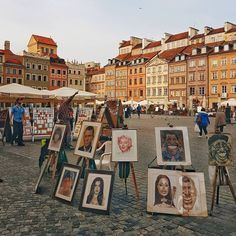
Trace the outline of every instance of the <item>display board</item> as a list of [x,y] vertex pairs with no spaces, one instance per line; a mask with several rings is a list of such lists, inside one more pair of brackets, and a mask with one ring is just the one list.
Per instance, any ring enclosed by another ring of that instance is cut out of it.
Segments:
[[42,135],[46,136],[51,135],[52,129],[53,129],[53,125],[54,113],[52,108],[33,108],[33,134],[36,135]]

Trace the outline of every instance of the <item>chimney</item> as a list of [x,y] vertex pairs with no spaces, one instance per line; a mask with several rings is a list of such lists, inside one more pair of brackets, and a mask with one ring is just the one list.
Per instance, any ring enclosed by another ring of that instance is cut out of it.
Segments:
[[190,38],[191,38],[196,35],[197,35],[199,30],[192,27],[189,27],[188,33],[189,37]]
[[214,28],[206,26],[205,26],[204,29],[204,35],[206,35]]
[[10,50],[10,41],[7,41],[7,39],[4,43],[4,49],[6,50]]
[[235,26],[235,25],[229,22],[225,22],[224,25],[224,31],[227,32]]

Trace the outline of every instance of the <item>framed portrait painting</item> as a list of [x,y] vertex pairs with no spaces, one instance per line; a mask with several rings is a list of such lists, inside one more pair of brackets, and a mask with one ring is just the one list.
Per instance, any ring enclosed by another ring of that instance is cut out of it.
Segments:
[[68,164],[64,164],[61,170],[55,189],[54,193],[54,197],[63,201],[65,201],[71,203],[73,199],[76,188],[80,177],[81,171],[81,167],[74,165]]
[[103,118],[105,113],[106,107],[102,107],[99,112],[97,119],[98,122],[102,122]]
[[112,193],[114,181],[114,172],[112,171],[98,170],[86,170],[86,174],[85,178],[81,197],[80,202],[79,209],[83,211],[88,211],[96,213],[105,214],[109,214],[111,202]]
[[49,145],[48,148],[50,150],[59,152],[61,147],[61,146],[64,136],[66,128],[66,125],[61,124],[57,124],[57,122],[54,126],[50,139]]
[[156,144],[157,164],[160,165],[191,165],[190,147],[189,145],[188,132],[187,127],[156,127],[155,130]]
[[167,170],[152,168],[148,168],[148,185],[147,208],[147,212],[158,213],[173,214],[185,216],[201,216],[205,217],[209,214],[207,213],[206,194],[204,176],[204,173],[190,172],[186,172]]
[[112,129],[112,161],[121,162],[134,162],[138,160],[137,149],[137,132],[136,130],[132,130]]
[[209,157],[208,161],[209,165],[214,166],[232,166],[233,163],[232,152],[231,135],[229,134],[225,134],[221,133],[219,134],[213,134],[213,135],[209,137],[208,141]]
[[97,122],[95,122],[83,121],[82,126],[80,130],[79,136],[77,142],[75,149],[74,154],[84,157],[93,158],[96,150],[97,143],[98,141],[101,128],[101,123]]

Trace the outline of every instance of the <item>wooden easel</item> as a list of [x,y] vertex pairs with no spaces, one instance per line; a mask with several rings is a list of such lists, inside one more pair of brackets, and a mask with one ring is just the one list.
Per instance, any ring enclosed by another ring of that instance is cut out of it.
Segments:
[[[228,185],[232,194],[233,198],[236,204],[236,197],[232,184],[230,180],[230,178],[228,174],[228,171],[226,166],[216,166],[214,179],[213,182],[213,188],[212,201],[211,206],[210,215],[212,215],[214,206],[215,198],[216,188],[217,186],[217,193],[216,200],[216,204],[219,204],[219,190],[220,186],[227,185]],[[217,182],[217,178],[218,180],[218,185]]]
[[[136,197],[138,201],[139,199],[139,193],[137,184],[136,179],[134,168],[133,162],[128,162],[130,166],[131,170],[132,178],[135,189]],[[118,162],[116,162],[114,166],[114,172],[115,174],[117,169],[118,163]],[[125,178],[125,184],[126,196],[127,194],[127,178]]]

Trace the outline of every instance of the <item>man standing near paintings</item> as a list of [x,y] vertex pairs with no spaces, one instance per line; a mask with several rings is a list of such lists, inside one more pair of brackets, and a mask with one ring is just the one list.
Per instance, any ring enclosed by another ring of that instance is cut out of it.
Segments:
[[16,101],[14,106],[12,107],[10,115],[10,125],[13,126],[13,135],[11,141],[12,146],[16,141],[18,144],[18,146],[22,146],[26,145],[23,142],[23,120],[25,124],[25,111],[21,104],[22,101],[19,97]]
[[66,100],[62,103],[58,111],[58,118],[60,121],[61,122],[66,125],[65,138],[64,145],[65,143],[65,148],[72,149],[73,147],[71,145],[71,131],[70,120],[71,102],[73,100],[74,96],[78,94],[78,90],[74,95],[71,96]]

